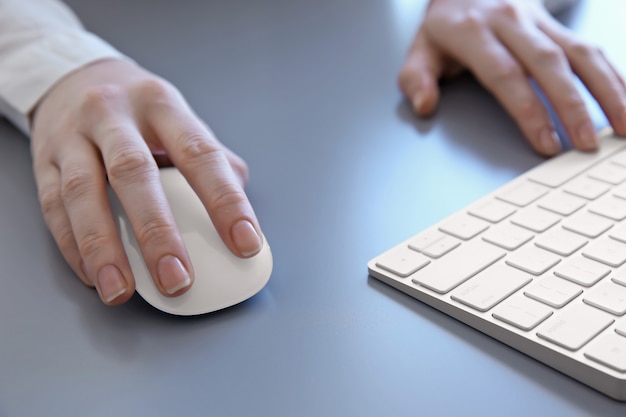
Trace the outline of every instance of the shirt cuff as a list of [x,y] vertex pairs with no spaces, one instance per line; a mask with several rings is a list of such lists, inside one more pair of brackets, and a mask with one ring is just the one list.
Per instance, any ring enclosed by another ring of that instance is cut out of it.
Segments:
[[110,58],[128,59],[124,55],[95,35],[81,30],[61,32],[35,40],[24,47],[16,49],[11,55],[5,59],[0,67],[0,80],[4,80],[5,85],[0,86],[4,94],[0,99],[0,110],[11,122],[29,136],[30,130],[29,114],[48,90],[62,78],[72,72],[82,67],[99,60]]

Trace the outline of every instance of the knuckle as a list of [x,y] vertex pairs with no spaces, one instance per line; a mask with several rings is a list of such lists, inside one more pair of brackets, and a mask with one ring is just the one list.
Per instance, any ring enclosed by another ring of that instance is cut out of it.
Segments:
[[[92,179],[90,174],[85,170],[78,168],[69,168],[63,176],[61,187],[61,193],[63,200],[75,200],[81,198],[90,191],[92,184]],[[47,202],[54,197],[47,197],[46,195]]]
[[81,236],[77,240],[78,249],[83,258],[88,258],[92,257],[104,248],[111,246],[111,241],[109,236],[94,228],[90,228]]
[[119,148],[108,164],[107,171],[111,184],[118,184],[121,182],[134,182],[145,178],[154,167],[155,163],[154,159],[148,154],[140,149],[126,146]]
[[567,112],[571,115],[577,117],[582,117],[586,116],[587,112],[587,108],[585,103],[579,95],[575,93],[571,93],[561,99],[561,105],[565,108],[567,108]]
[[153,115],[158,118],[164,112],[168,112],[177,106],[184,102],[177,89],[166,80],[156,77],[150,77],[143,80],[136,85],[136,93],[143,98],[147,104],[146,111]]
[[231,183],[225,183],[214,190],[210,203],[209,203],[212,211],[228,212],[241,206],[247,199],[242,189]]
[[546,67],[555,67],[562,64],[565,60],[565,55],[563,50],[555,46],[553,47],[546,46],[538,49],[534,51],[533,55],[533,59],[539,66]]
[[481,10],[474,8],[469,8],[456,22],[454,25],[460,30],[468,35],[480,33],[484,31],[484,19]]
[[207,135],[200,131],[194,130],[187,130],[180,134],[176,141],[180,150],[183,159],[188,163],[194,164],[203,161],[213,160],[218,157],[219,149],[216,145]]
[[97,113],[109,111],[119,99],[122,94],[120,87],[110,84],[101,84],[99,85],[91,86],[86,89],[82,99],[82,107],[90,111],[93,111]]
[[47,188],[43,188],[39,190],[39,199],[42,212],[45,218],[53,215],[59,211],[63,206],[62,199],[59,191],[55,189]]
[[581,60],[586,61],[592,61],[596,59],[604,57],[604,51],[600,46],[593,44],[580,41],[576,41],[568,46],[568,53],[572,58]]
[[499,86],[503,84],[508,84],[525,78],[524,73],[521,67],[513,62],[508,63],[500,63],[493,66],[491,73],[487,76],[486,81],[488,85]]
[[157,77],[149,77],[139,82],[137,86],[138,91],[145,96],[150,98],[150,100],[166,100],[172,97],[175,90],[171,84],[165,80],[161,78]]
[[155,216],[138,226],[135,234],[138,242],[143,245],[144,244],[161,242],[175,235],[175,228],[163,218]]
[[494,6],[494,10],[497,14],[502,16],[508,19],[511,19],[516,21],[520,19],[520,11],[514,2],[510,1],[503,1]]

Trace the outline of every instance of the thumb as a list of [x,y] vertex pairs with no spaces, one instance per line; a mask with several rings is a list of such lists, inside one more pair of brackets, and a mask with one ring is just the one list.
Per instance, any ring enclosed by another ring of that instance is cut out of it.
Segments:
[[398,77],[398,84],[401,91],[410,102],[415,113],[420,116],[425,117],[432,115],[436,108],[438,103],[440,94],[438,82],[442,75],[443,69],[443,58],[437,49],[431,45],[418,33],[417,37],[410,50]]

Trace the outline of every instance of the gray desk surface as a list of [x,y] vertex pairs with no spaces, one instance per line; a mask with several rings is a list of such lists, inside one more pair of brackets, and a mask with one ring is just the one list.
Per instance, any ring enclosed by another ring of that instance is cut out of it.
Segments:
[[[120,308],[107,308],[71,274],[47,232],[39,212],[27,141],[4,121],[0,125],[0,416],[297,416],[478,416],[495,415],[624,416],[626,407],[368,277],[367,260],[539,163],[503,110],[468,76],[446,85],[439,114],[429,121],[415,120],[395,87],[395,78],[417,23],[421,2],[406,0],[223,0],[219,1],[73,0],[69,2],[90,28],[149,68],[175,82],[222,140],[248,160],[252,177],[248,191],[275,255],[275,269],[269,285],[253,299],[226,311],[187,320],[159,313],[137,298]],[[626,3],[608,0],[586,0],[564,17],[574,29],[602,44],[623,69],[626,65],[621,29]]]

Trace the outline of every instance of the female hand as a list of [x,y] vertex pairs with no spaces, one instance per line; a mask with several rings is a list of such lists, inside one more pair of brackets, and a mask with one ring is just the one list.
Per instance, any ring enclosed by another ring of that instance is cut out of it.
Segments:
[[245,162],[221,144],[206,125],[194,114],[177,89],[167,82],[129,61],[113,59],[96,62],[72,73],[60,81],[41,101],[33,113],[32,148],[35,175],[44,218],[65,259],[85,284],[95,286],[103,302],[110,305],[124,303],[134,293],[134,280],[107,198],[107,179],[126,211],[148,268],[160,292],[167,296],[176,296],[185,292],[193,283],[193,268],[161,186],[157,163],[173,163],[187,179],[209,212],[218,232],[228,248],[239,257],[249,257],[261,250],[262,242],[260,229],[252,208],[243,190],[248,172]]
[[597,148],[598,142],[593,123],[575,83],[575,76],[579,77],[600,105],[617,134],[626,135],[626,88],[622,78],[600,49],[582,40],[554,19],[537,0],[431,0],[424,18],[399,75],[399,86],[419,116],[428,116],[435,110],[439,97],[438,81],[443,77],[453,76],[465,69],[470,70],[484,87],[492,93],[514,119],[531,145],[538,153],[548,156],[559,153],[561,145],[548,114],[528,78],[534,78],[554,108],[574,146],[582,150],[591,151]]

